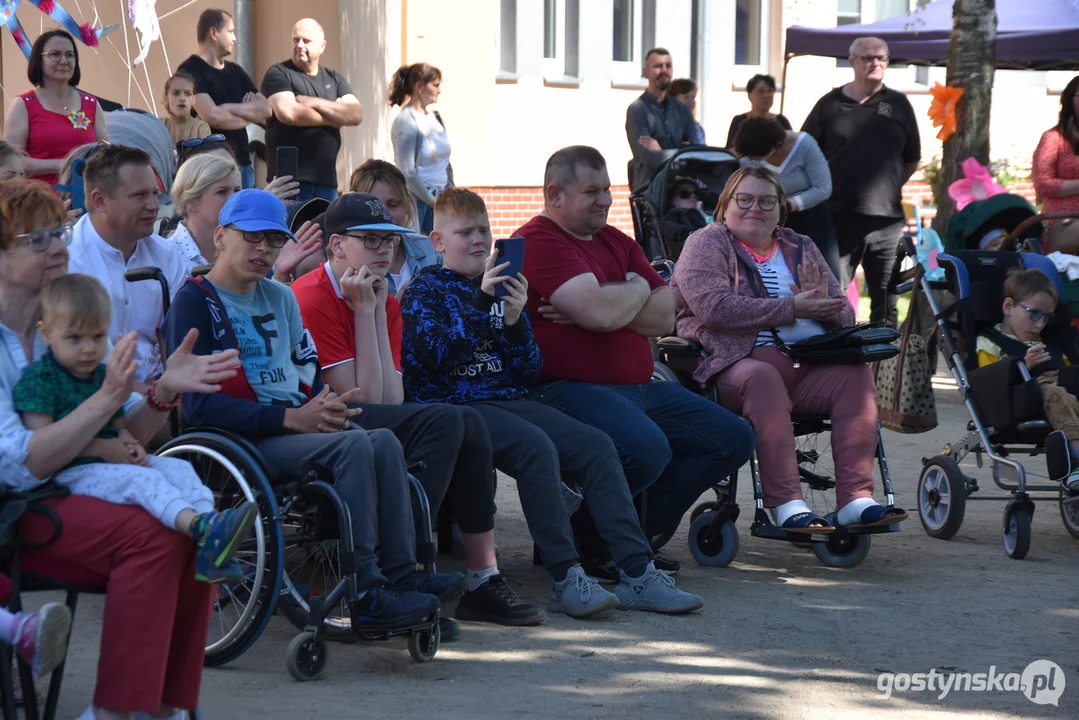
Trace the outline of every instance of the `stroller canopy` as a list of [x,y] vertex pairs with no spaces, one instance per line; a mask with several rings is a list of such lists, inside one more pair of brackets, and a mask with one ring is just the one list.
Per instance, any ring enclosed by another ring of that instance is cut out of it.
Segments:
[[[946,235],[945,246],[948,252],[978,248],[978,241],[990,230],[999,228],[1011,233],[1024,221],[1036,215],[1037,209],[1022,196],[1004,193],[971,203],[955,214],[948,224]],[[1034,234],[1040,234],[1040,225]]]
[[[892,62],[920,65],[946,65],[952,26],[952,0],[935,0],[924,7],[910,13],[868,24],[847,25],[831,28],[792,26],[786,31],[786,51],[788,55],[815,55],[842,59],[848,57],[850,44],[858,37],[875,36],[887,41]],[[1079,2],[1073,0],[996,0],[997,25],[997,68],[1049,70],[1077,70],[1079,64]]]

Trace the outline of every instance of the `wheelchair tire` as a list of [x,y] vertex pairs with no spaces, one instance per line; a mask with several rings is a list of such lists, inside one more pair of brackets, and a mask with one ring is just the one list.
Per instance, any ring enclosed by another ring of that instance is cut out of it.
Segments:
[[654,382],[659,381],[672,382],[681,385],[681,381],[676,373],[667,366],[657,361],[654,364],[654,368],[651,380]]
[[[867,555],[871,546],[871,534],[853,534],[842,532],[837,532],[829,535],[827,541],[812,543],[812,551],[825,566],[839,568],[851,568],[861,563]],[[828,519],[834,522],[834,517]]]
[[695,506],[691,513],[690,518],[691,526],[700,517],[705,513],[714,511],[717,507],[717,503],[713,502],[704,502]]
[[1031,531],[1032,519],[1029,511],[1022,508],[1012,509],[1010,502],[1005,512],[1004,526],[1002,530],[1002,536],[1005,550],[1009,557],[1016,560],[1024,559],[1028,555],[1031,539]]
[[735,524],[729,520],[723,523],[720,529],[720,533],[711,544],[705,544],[705,535],[712,523],[714,516],[713,512],[704,512],[692,523],[689,534],[689,547],[692,557],[703,567],[726,567],[735,559],[739,550],[739,535]]
[[943,455],[936,455],[925,464],[919,479],[917,496],[920,521],[927,534],[938,539],[950,539],[957,533],[964,519],[967,494],[967,483],[961,470],[953,458]]
[[259,460],[240,444],[224,436],[208,432],[193,432],[174,438],[159,449],[156,455],[186,460],[191,463],[202,480],[213,490],[219,504],[224,498],[229,507],[245,499],[256,502],[258,515],[254,524],[254,537],[242,543],[235,556],[245,566],[245,575],[251,578],[238,585],[219,585],[212,615],[204,662],[205,667],[217,667],[228,663],[240,656],[256,641],[265,628],[276,606],[282,574],[283,543],[276,502],[272,487]]
[[441,630],[437,620],[430,631],[417,632],[408,636],[408,652],[416,663],[425,663],[433,660],[439,649],[441,638]]
[[1079,498],[1079,494],[1073,493],[1069,493],[1062,489],[1060,493],[1060,510],[1063,523],[1068,533],[1074,538],[1079,540],[1079,501],[1071,504],[1064,504],[1069,497],[1075,497]]
[[313,681],[319,679],[324,672],[328,662],[328,649],[324,640],[313,632],[307,631],[295,636],[289,644],[286,653],[286,667],[290,675],[299,682]]

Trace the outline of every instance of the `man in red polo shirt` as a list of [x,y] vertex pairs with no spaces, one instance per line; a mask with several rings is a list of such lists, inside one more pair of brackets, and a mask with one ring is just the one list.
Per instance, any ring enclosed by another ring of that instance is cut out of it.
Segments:
[[[375,194],[349,193],[338,197],[325,212],[323,233],[328,261],[290,285],[300,306],[303,322],[314,340],[324,380],[336,393],[359,388],[363,412],[352,420],[365,429],[387,428],[397,436],[410,463],[422,461],[426,468],[415,473],[426,492],[433,515],[446,497],[451,503],[463,536],[468,567],[467,590],[456,611],[457,619],[512,625],[535,625],[546,621],[543,609],[520,601],[496,566],[494,537],[494,487],[491,444],[484,421],[474,409],[444,404],[405,403],[400,369],[403,321],[399,302],[389,293],[386,278],[394,253],[408,230],[393,224],[388,210]],[[443,638],[456,636],[460,631],[448,616],[441,619]]]
[[547,162],[544,179],[544,210],[515,233],[525,238],[525,272],[530,281],[528,311],[544,362],[538,399],[608,433],[618,450],[633,494],[650,487],[646,534],[652,539],[675,528],[688,508],[712,485],[736,471],[752,454],[754,443],[748,424],[725,409],[671,382],[650,382],[654,365],[649,338],[673,332],[676,306],[669,287],[651,267],[638,243],[606,222],[612,200],[606,162],[597,149],[575,145],[556,152]]

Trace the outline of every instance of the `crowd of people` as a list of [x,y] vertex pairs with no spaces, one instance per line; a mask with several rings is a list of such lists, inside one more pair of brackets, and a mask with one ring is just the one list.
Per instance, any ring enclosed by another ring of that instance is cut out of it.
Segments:
[[[162,717],[197,706],[213,586],[243,576],[233,555],[254,522],[251,503],[218,512],[189,464],[153,457],[169,413],[179,406],[186,422],[242,435],[283,480],[324,467],[351,515],[359,595],[351,616],[371,627],[404,626],[456,601],[455,619],[513,626],[542,625],[550,612],[581,618],[614,609],[683,614],[703,607],[704,599],[675,585],[678,563],[653,551],[653,540],[673,531],[699,496],[759,453],[765,506],[783,530],[811,534],[895,524],[907,513],[873,500],[873,463],[877,434],[874,380],[867,366],[796,366],[780,346],[855,322],[844,293],[857,265],[864,264],[876,319],[895,317],[886,285],[902,225],[898,194],[921,154],[913,112],[904,96],[882,85],[888,47],[869,37],[850,48],[856,80],[821,97],[800,133],[770,111],[775,81],[759,75],[747,87],[754,109],[732,121],[730,142],[745,166],[731,177],[712,216],[688,233],[669,285],[653,268],[637,242],[606,222],[613,201],[606,160],[591,146],[570,146],[551,154],[543,173],[543,211],[513,233],[525,239],[523,267],[514,275],[492,246],[491,223],[482,197],[454,184],[447,131],[436,110],[442,74],[426,62],[402,67],[393,76],[389,102],[402,107],[392,128],[395,163],[370,158],[355,170],[341,196],[335,166],[343,127],[361,123],[363,109],[344,76],[319,64],[327,41],[319,24],[307,18],[293,26],[293,57],[268,69],[260,87],[228,58],[235,44],[234,19],[224,10],[206,10],[197,22],[198,49],[166,83],[161,141],[130,120],[107,120],[93,96],[80,91],[77,43],[62,31],[45,32],[36,42],[28,73],[35,88],[12,103],[0,156],[0,463],[7,487],[30,492],[51,478],[72,492],[46,501],[64,523],[59,539],[23,553],[23,567],[55,579],[108,586],[97,687],[84,718],[125,719],[140,711]],[[644,60],[648,89],[627,109],[631,185],[639,188],[677,147],[706,141],[693,113],[696,84],[674,80],[670,53],[654,48]],[[552,581],[547,609],[519,596],[497,564],[494,469],[513,477],[530,532]],[[790,414],[827,414],[833,419],[838,511],[833,521],[813,513],[802,498]],[[448,506],[464,544],[466,573],[419,573],[406,467],[412,465],[434,513]],[[0,634],[40,671],[55,665],[71,618],[51,605],[37,615],[0,615]],[[700,342],[708,354],[694,376],[718,387],[718,404],[668,382],[653,382],[651,338],[675,333]],[[246,127],[265,123],[269,184],[257,190]],[[126,270],[159,267],[168,283],[170,310],[155,283],[128,282]],[[278,147],[299,147],[298,176],[278,176]],[[43,518],[28,515],[21,528],[27,540],[47,538],[51,529]],[[1076,138],[1074,106],[1061,121],[1062,147]],[[439,622],[443,641],[460,636],[461,628],[445,613]],[[684,210],[700,210],[692,181],[684,180]],[[1056,186],[1061,197],[1073,195],[1069,178]]]

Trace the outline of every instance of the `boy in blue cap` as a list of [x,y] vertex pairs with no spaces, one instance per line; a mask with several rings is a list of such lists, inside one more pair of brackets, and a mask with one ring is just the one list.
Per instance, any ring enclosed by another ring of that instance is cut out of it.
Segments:
[[299,477],[315,466],[327,469],[352,518],[359,602],[349,605],[354,621],[371,630],[391,629],[419,622],[462,594],[466,579],[460,574],[425,574],[416,572],[415,533],[402,446],[389,430],[361,430],[350,422],[360,410],[348,408],[354,393],[334,394],[319,379],[315,347],[302,322],[298,303],[289,288],[266,277],[284,244],[294,238],[288,228],[286,207],[278,198],[262,190],[248,189],[233,195],[222,208],[214,240],[217,256],[213,269],[203,277],[190,281],[178,292],[165,323],[167,345],[176,347],[191,328],[199,328],[199,339],[192,351],[198,356],[236,348],[240,351],[243,372],[223,383],[221,393],[183,396],[183,413],[189,424],[218,427],[249,439],[281,478]]

